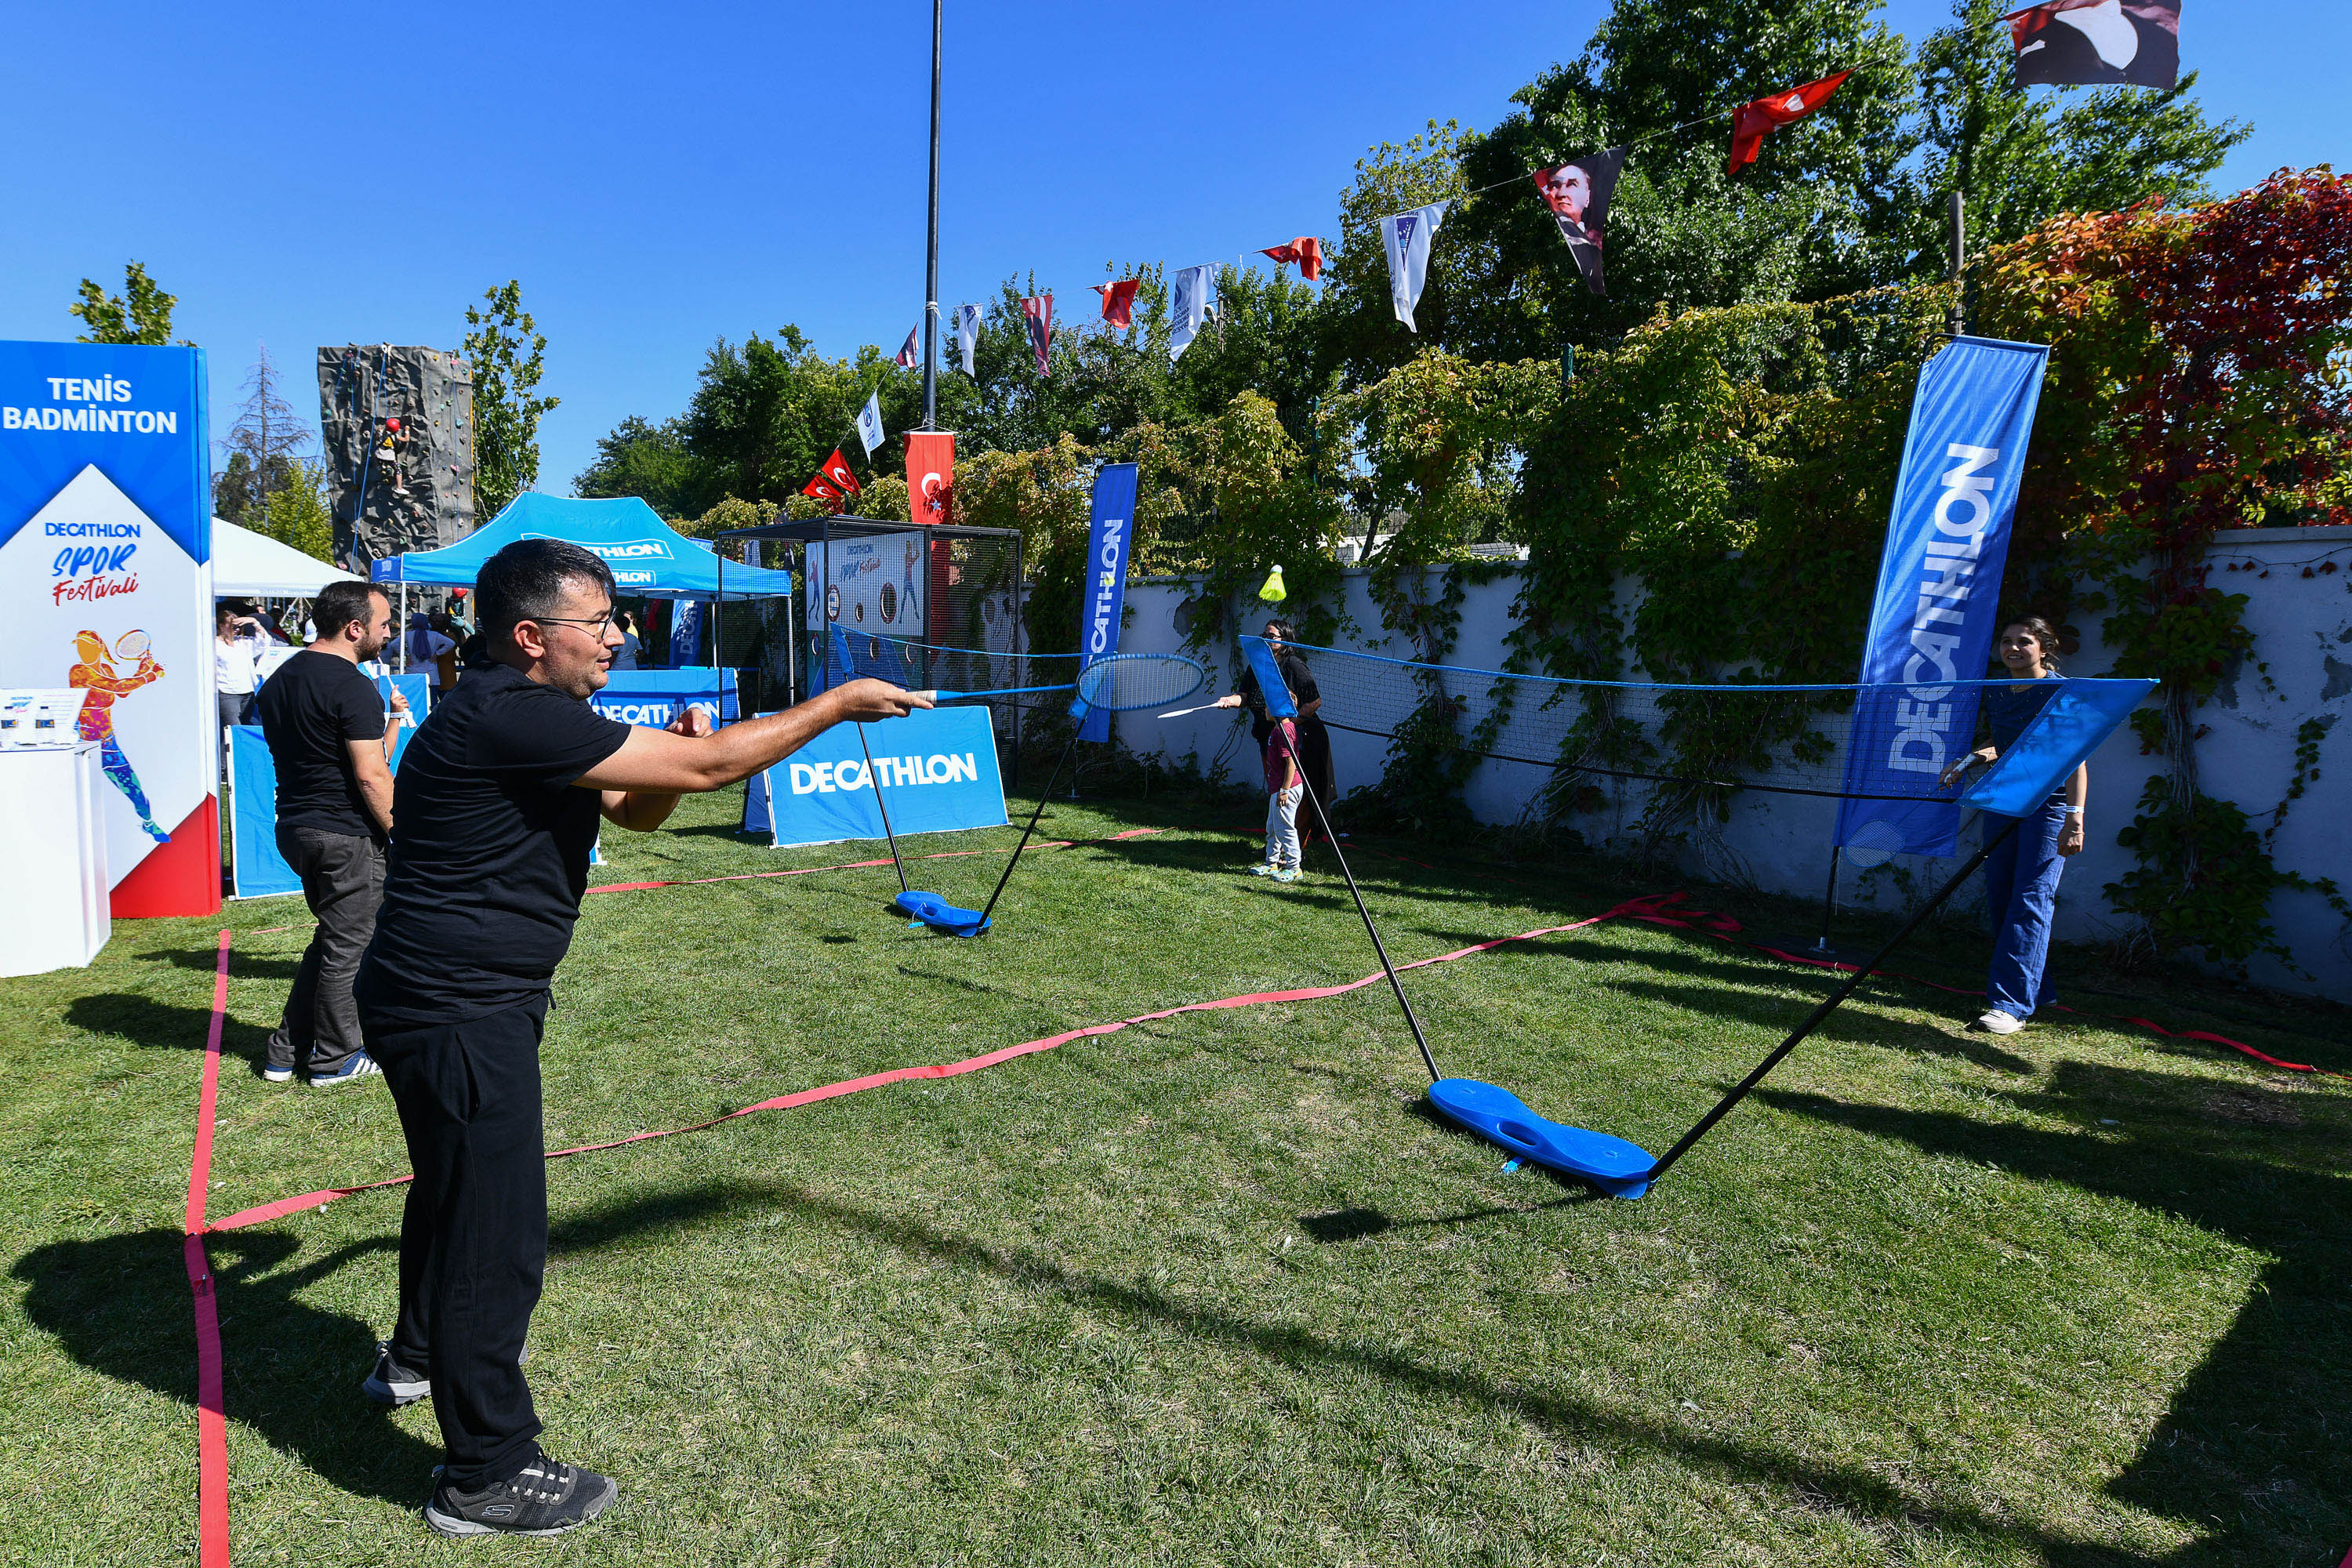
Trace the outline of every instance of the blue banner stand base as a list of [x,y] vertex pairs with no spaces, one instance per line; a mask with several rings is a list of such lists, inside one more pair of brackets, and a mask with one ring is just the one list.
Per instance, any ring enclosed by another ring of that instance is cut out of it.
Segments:
[[992,925],[992,919],[983,919],[982,912],[949,904],[935,893],[919,890],[900,892],[893,901],[893,907],[898,911],[945,934],[960,938],[975,937]]
[[1655,1159],[1639,1146],[1610,1135],[1553,1122],[1536,1114],[1509,1091],[1478,1080],[1447,1078],[1433,1084],[1428,1092],[1431,1104],[1449,1120],[1528,1161],[1589,1183],[1610,1197],[1638,1198],[1645,1194]]

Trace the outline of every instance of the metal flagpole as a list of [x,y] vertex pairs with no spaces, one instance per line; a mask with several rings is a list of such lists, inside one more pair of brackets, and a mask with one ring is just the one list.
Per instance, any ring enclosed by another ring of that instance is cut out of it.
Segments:
[[930,134],[929,148],[927,299],[924,320],[923,430],[936,430],[936,406],[939,312],[939,208],[941,49],[943,0],[934,0]]

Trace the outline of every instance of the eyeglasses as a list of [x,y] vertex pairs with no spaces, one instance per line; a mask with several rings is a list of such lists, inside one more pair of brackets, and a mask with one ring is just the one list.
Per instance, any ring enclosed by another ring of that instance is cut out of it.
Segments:
[[587,618],[539,616],[522,617],[539,623],[553,623],[576,625],[591,630],[592,635],[600,642],[613,622],[615,611],[609,609],[598,617]]

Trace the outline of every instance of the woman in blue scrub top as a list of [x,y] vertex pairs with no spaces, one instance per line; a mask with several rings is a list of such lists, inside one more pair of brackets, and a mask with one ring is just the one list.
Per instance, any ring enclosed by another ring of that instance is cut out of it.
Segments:
[[[2055,1001],[2046,963],[2056,892],[2065,858],[2079,853],[2084,845],[2084,805],[2087,790],[2087,765],[2079,765],[2062,786],[1994,849],[1985,863],[1988,909],[1996,943],[1986,991],[1988,1006],[1976,1026],[1997,1035],[2015,1034],[2036,1009]],[[2032,684],[2058,679],[2056,633],[2044,620],[2030,616],[2002,628],[1999,655],[2016,682],[1986,688],[1980,709],[1991,740],[1946,771],[1947,784],[1972,763],[1990,763],[2013,742],[2055,692]],[[1989,840],[1998,836],[2014,819],[1987,812],[1982,830]]]

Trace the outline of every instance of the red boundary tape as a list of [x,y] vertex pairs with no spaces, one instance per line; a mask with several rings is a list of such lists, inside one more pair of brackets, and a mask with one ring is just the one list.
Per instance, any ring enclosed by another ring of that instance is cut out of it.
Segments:
[[227,1001],[228,964],[232,932],[224,929],[219,934],[213,1000],[202,1071],[201,1088],[184,1225],[184,1258],[193,1293],[197,1349],[197,1404],[199,1439],[199,1562],[203,1568],[226,1568],[229,1562],[223,1356],[215,1290],[203,1237],[217,1097],[220,1054]]

